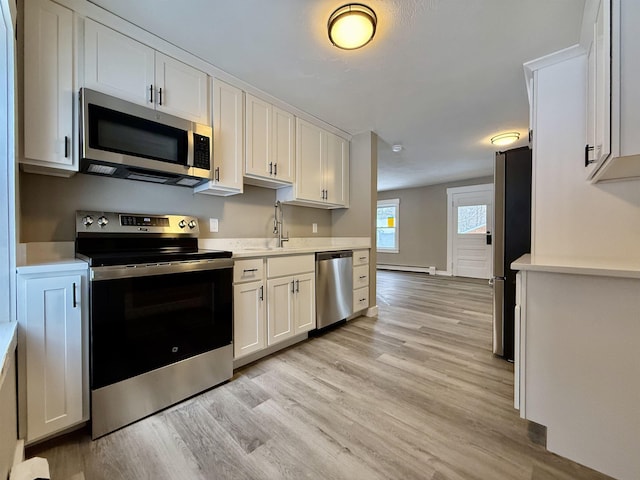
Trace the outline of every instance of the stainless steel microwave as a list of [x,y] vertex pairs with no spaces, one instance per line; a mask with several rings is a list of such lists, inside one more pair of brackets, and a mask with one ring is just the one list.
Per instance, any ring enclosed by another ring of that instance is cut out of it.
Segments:
[[84,173],[164,184],[191,187],[196,186],[210,179],[213,135],[211,127],[199,124],[88,89],[84,88],[80,90],[80,171]]

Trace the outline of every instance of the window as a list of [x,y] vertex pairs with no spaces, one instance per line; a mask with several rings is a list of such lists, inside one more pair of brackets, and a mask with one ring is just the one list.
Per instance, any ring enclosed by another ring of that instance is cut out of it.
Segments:
[[487,230],[487,205],[472,205],[470,206],[459,206],[457,212],[458,221],[457,226],[457,234],[486,234]]
[[377,205],[376,238],[376,246],[377,252],[384,253],[399,253],[399,199],[390,199],[388,200],[378,200]]

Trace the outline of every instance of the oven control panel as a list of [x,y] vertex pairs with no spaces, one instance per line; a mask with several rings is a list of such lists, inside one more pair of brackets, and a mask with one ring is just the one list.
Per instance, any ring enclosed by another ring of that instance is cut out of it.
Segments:
[[154,233],[191,236],[197,236],[199,232],[199,227],[197,218],[187,215],[168,215],[148,214],[87,211],[76,211],[76,234],[85,233],[132,233],[147,234]]
[[155,216],[133,215],[120,215],[120,219],[121,225],[128,226],[135,226],[158,227],[169,227],[170,225],[169,218],[165,216]]

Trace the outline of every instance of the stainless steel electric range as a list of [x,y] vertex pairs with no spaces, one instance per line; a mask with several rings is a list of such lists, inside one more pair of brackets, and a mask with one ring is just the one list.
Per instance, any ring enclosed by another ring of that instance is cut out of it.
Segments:
[[198,249],[198,219],[185,215],[154,215],[77,211],[76,216],[76,256],[88,262],[90,267],[90,375],[92,438],[99,437],[225,381],[232,377],[232,279],[233,261],[230,252]]

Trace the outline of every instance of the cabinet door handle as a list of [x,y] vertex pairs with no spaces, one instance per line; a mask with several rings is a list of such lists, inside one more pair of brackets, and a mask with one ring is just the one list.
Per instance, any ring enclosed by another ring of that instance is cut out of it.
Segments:
[[214,180],[216,181],[220,181],[220,167],[216,167],[214,173]]
[[274,175],[277,176],[277,163],[275,163],[274,166]]
[[325,191],[323,188],[321,191],[321,199],[325,199]]
[[264,299],[264,286],[261,286],[259,290],[259,298],[262,302]]
[[251,269],[244,269],[243,271],[244,273],[257,272],[258,270],[257,268],[253,268]]
[[153,84],[151,84],[149,88],[150,94],[150,98],[149,96],[150,100],[150,103],[153,103]]
[[295,281],[292,280],[291,284],[292,288],[291,289],[291,293],[295,293]]
[[324,199],[327,200],[328,198],[328,189],[325,190],[325,195]]
[[273,162],[269,162],[269,174],[272,175],[273,173]]
[[77,308],[77,303],[76,288],[76,284],[74,281],[73,286],[73,308]]
[[162,87],[160,87],[159,90],[159,105],[162,105],[163,104],[162,99]]
[[64,138],[64,157],[67,158],[69,157],[69,138],[70,137],[66,136]]
[[595,147],[587,144],[586,146],[585,144],[585,167],[588,167],[590,164],[595,162],[595,160],[590,160],[589,157],[589,152],[590,152],[594,151]]
[[296,293],[299,293],[300,289],[299,291],[299,282],[300,284],[299,280],[296,280]]

